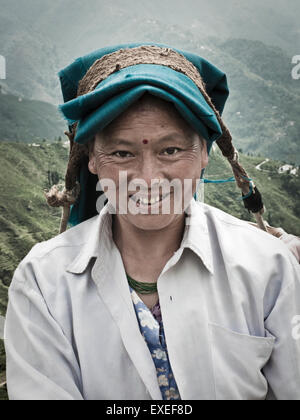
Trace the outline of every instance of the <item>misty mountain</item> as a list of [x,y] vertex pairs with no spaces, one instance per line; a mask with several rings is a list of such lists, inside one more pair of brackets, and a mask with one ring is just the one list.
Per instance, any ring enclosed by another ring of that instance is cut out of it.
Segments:
[[[12,94],[31,99],[47,101],[55,104],[62,103],[57,72],[77,57],[105,45],[135,41],[159,42],[197,53],[215,64],[227,73],[231,94],[225,111],[224,118],[234,137],[235,144],[246,152],[250,151],[278,159],[282,159],[300,164],[300,146],[299,142],[300,124],[297,112],[299,108],[300,82],[291,79],[291,55],[277,45],[290,51],[297,48],[299,36],[297,21],[300,10],[300,2],[292,0],[286,1],[226,1],[213,0],[209,2],[188,0],[184,2],[174,1],[127,1],[89,0],[83,3],[78,0],[51,0],[12,0],[8,2],[0,1],[1,13],[0,20],[1,54],[7,58],[7,79],[2,83]],[[230,36],[246,36],[250,39],[231,39]],[[251,39],[261,39],[269,45]]]
[[56,107],[51,104],[45,102],[25,99],[9,94],[2,94],[0,88],[0,108],[1,112],[0,121],[0,141],[29,142],[37,140],[43,140],[44,138],[52,140],[56,137],[63,136],[66,126]]
[[[61,99],[56,73],[75,58],[106,45],[130,42],[144,41],[165,43],[200,53],[199,49],[209,41],[225,42],[229,38],[240,38],[252,40],[259,40],[270,46],[280,46],[286,53],[285,66],[291,66],[291,57],[300,52],[300,33],[298,21],[300,14],[300,2],[296,0],[266,0],[262,2],[258,0],[229,0],[225,2],[220,0],[188,0],[184,2],[177,0],[153,0],[149,2],[145,0],[113,0],[88,0],[84,2],[77,0],[10,0],[0,0],[0,54],[7,58],[7,79],[5,83],[12,93],[34,99],[58,103]],[[239,62],[248,58],[248,50],[242,50],[239,56]],[[265,63],[270,73],[274,68]]]
[[[298,0],[226,0],[184,0],[154,0],[150,2],[145,0],[113,0],[88,0],[84,2],[76,0],[12,0],[8,1],[0,0],[1,9],[13,15],[23,24],[53,40],[54,44],[61,45],[69,54],[75,47],[79,54],[91,47],[93,49],[99,46],[99,33],[103,42],[107,45],[112,37],[115,42],[128,42],[135,28],[132,24],[129,31],[125,31],[130,23],[137,21],[144,22],[149,19],[161,21],[165,25],[179,25],[183,28],[189,28],[200,38],[212,36],[225,40],[227,38],[244,38],[252,40],[259,40],[269,45],[279,46],[284,49],[290,54],[296,54],[300,47],[300,34],[299,27],[300,5]],[[91,35],[98,33],[97,45],[88,45],[87,35]]]
[[36,31],[30,26],[25,24],[23,20],[7,10],[7,8],[2,6],[0,18],[0,37],[1,41],[0,54],[6,58],[6,72],[7,76],[6,80],[1,80],[2,85],[13,94],[26,97],[30,99],[36,99],[49,102],[53,102],[55,98],[59,97],[59,90],[56,73],[61,61],[63,55],[51,40]]

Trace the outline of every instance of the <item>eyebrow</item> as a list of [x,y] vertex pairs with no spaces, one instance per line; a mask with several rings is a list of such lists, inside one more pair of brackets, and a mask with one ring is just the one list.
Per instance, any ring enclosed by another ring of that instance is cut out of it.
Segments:
[[135,144],[131,141],[123,139],[114,139],[108,144],[112,146],[112,147],[119,146],[131,146]]
[[174,132],[174,133],[169,134],[160,138],[159,141],[160,143],[166,142],[170,140],[179,139],[186,141],[187,141],[187,138],[183,135]]

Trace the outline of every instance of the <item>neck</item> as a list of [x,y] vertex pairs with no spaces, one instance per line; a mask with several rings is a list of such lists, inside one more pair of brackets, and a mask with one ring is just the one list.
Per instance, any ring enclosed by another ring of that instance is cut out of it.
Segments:
[[179,248],[181,243],[185,225],[185,215],[183,215],[174,221],[171,225],[159,230],[144,230],[140,229],[128,222],[121,216],[114,216],[113,225],[113,238],[122,256],[134,257],[137,261],[150,260],[155,261],[169,258]]

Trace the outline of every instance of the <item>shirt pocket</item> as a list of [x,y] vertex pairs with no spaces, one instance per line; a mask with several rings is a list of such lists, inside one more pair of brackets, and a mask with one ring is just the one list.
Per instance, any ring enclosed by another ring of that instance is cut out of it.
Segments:
[[259,337],[238,333],[223,327],[216,324],[209,323],[211,342],[216,398],[219,400],[265,400],[268,390],[268,384],[262,372],[262,370],[270,358],[275,342],[275,338],[271,337]]

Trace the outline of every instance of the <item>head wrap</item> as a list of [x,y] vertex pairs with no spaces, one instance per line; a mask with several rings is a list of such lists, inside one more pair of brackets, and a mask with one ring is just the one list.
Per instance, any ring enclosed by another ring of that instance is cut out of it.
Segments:
[[65,230],[68,221],[74,225],[96,215],[96,200],[99,195],[96,191],[97,177],[88,171],[88,158],[84,152],[84,145],[143,95],[147,93],[173,103],[180,114],[195,131],[207,141],[208,152],[215,140],[231,164],[238,185],[245,193],[249,192],[249,178],[239,163],[237,151],[232,145],[231,136],[221,117],[229,93],[226,76],[223,72],[200,56],[172,48],[163,44],[144,43],[120,45],[101,49],[75,60],[71,65],[60,71],[59,75],[64,102],[59,108],[64,117],[68,122],[70,131],[68,135],[71,144],[69,164],[67,169],[65,190],[61,192],[54,186],[47,195],[48,203],[53,206],[64,206],[64,213],[61,230]]

